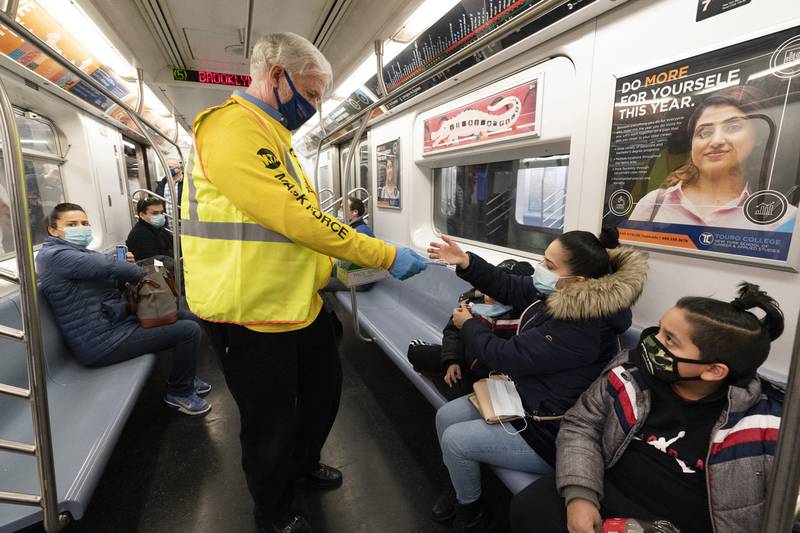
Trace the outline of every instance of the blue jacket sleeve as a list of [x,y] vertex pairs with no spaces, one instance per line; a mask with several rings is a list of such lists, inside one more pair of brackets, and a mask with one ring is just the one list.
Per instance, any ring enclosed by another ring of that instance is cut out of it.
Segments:
[[137,282],[145,275],[145,271],[137,265],[126,262],[119,261],[114,257],[95,252],[87,253],[65,248],[57,251],[52,255],[48,266],[56,275],[69,279],[112,279],[119,282]]
[[528,276],[521,276],[512,274],[507,271],[492,265],[477,255],[468,252],[470,259],[470,266],[466,269],[458,268],[456,272],[463,279],[485,294],[504,304],[510,305],[519,310],[524,309],[536,300],[542,298],[541,294],[535,289],[532,278]]
[[[595,329],[582,326],[580,322],[550,321],[538,328],[533,328],[509,339],[503,339],[494,335],[490,328],[477,319],[471,319],[462,324],[461,335],[468,350],[472,351],[481,363],[490,368],[513,376],[538,375],[546,375],[585,366],[598,357],[596,348],[600,343],[599,334]],[[558,325],[553,327],[554,322]]]

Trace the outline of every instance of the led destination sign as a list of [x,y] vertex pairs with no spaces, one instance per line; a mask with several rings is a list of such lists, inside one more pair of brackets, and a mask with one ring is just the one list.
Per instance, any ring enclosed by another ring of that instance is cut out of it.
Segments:
[[173,80],[180,81],[201,83],[245,87],[249,87],[252,78],[248,75],[243,75],[235,74],[173,68]]

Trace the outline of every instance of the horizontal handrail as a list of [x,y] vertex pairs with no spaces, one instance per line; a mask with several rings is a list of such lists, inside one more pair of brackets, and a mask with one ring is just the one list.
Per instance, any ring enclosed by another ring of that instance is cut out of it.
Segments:
[[41,506],[41,497],[37,495],[15,492],[10,492],[0,491],[0,502],[12,503],[35,506]]
[[5,394],[13,396],[24,399],[30,399],[31,394],[29,390],[22,388],[6,384],[0,383],[0,394]]
[[409,79],[392,91],[330,130],[326,129],[318,144],[318,152],[325,141],[356,123],[366,115],[370,115],[374,109],[420,86],[453,66],[474,55],[482,49],[512,33],[523,26],[540,18],[562,5],[566,4],[568,0],[542,0],[538,4],[531,6],[520,15],[501,25],[491,30],[487,34],[466,46],[456,53],[439,63],[434,68],[416,78]]
[[[137,194],[142,193],[146,193],[149,195],[161,200],[166,203],[170,201],[165,197],[147,189],[137,189],[131,193],[131,197],[132,201],[136,202],[135,198]],[[182,205],[178,204],[178,208],[180,209]]]
[[36,453],[36,449],[34,445],[30,444],[13,441],[2,439],[0,439],[0,450],[11,452],[24,454],[29,455],[33,455]]
[[18,329],[9,327],[4,325],[0,325],[0,337],[4,337],[13,340],[23,342],[25,341],[25,334],[23,330]]
[[4,279],[13,283],[19,283],[19,277],[18,273],[8,269],[0,267],[0,278]]

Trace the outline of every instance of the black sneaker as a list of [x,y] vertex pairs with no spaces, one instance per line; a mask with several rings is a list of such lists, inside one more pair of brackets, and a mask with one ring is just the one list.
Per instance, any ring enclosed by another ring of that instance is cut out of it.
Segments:
[[453,518],[455,514],[456,497],[454,489],[448,479],[447,485],[434,504],[431,511],[433,520],[437,522],[446,522]]
[[261,528],[262,533],[313,533],[313,529],[304,517],[297,513],[291,513],[286,519],[271,524],[265,528]]
[[301,479],[301,484],[307,488],[317,489],[336,488],[342,485],[343,479],[342,472],[335,468],[320,463],[316,469]]

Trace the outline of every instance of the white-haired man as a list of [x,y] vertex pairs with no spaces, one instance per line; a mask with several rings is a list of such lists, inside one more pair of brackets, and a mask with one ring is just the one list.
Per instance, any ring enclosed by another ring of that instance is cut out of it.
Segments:
[[227,101],[198,115],[193,126],[195,145],[187,166],[181,214],[181,224],[187,300],[191,310],[202,319],[206,330],[221,359],[226,381],[240,411],[243,467],[255,505],[256,519],[262,531],[292,533],[312,531],[306,520],[291,510],[294,480],[301,479],[308,485],[320,487],[341,485],[341,472],[320,463],[320,452],[336,416],[341,390],[341,366],[327,313],[319,313],[322,305],[318,292],[330,278],[332,256],[375,268],[385,268],[402,280],[425,269],[426,261],[410,249],[399,249],[360,233],[320,210],[317,195],[291,147],[291,133],[313,116],[331,82],[331,68],[324,56],[306,39],[290,33],[277,33],[260,38],[253,49],[251,66],[252,84],[246,92],[235,92]]

